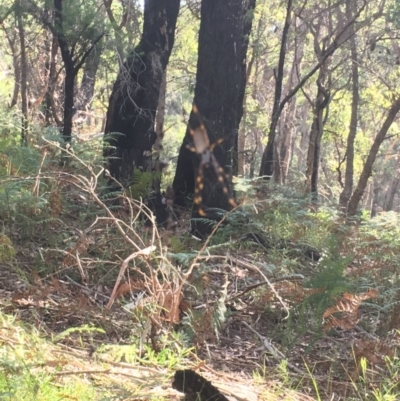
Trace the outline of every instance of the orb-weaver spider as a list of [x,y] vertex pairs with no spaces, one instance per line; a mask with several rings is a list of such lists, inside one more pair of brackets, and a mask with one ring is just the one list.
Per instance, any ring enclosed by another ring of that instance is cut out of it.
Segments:
[[222,186],[222,191],[227,198],[229,205],[236,208],[236,203],[229,191],[229,176],[219,164],[213,152],[214,148],[223,142],[223,138],[218,139],[216,142],[211,144],[203,121],[196,105],[193,103],[193,112],[196,116],[200,124],[194,129],[189,126],[189,131],[193,139],[193,146],[186,145],[188,149],[200,156],[200,162],[195,181],[195,185],[193,203],[197,206],[199,216],[206,216],[206,213],[203,207],[203,201],[202,192],[204,188],[204,168],[212,167],[218,182]]

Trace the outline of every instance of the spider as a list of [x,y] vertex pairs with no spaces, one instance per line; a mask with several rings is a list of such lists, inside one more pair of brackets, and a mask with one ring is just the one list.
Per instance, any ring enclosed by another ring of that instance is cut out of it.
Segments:
[[195,185],[193,202],[197,206],[199,215],[203,217],[207,215],[202,206],[202,192],[204,188],[204,168],[212,167],[216,175],[218,183],[222,186],[222,191],[227,198],[229,204],[233,207],[237,206],[235,201],[229,192],[229,176],[219,164],[213,152],[214,148],[223,142],[223,138],[218,139],[215,143],[211,144],[204,124],[196,105],[193,105],[193,113],[198,117],[199,125],[194,129],[189,126],[189,131],[193,139],[193,146],[187,145],[187,148],[200,156],[200,162],[195,181]]

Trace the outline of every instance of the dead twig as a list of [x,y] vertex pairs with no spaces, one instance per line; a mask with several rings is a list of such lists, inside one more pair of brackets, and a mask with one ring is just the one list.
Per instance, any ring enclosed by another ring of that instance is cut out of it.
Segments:
[[134,253],[129,256],[124,260],[122,264],[116,281],[109,301],[107,304],[106,309],[110,309],[114,302],[119,285],[123,276],[124,275],[130,261],[134,259],[138,256],[149,256],[151,252],[152,252],[157,248],[153,245]]

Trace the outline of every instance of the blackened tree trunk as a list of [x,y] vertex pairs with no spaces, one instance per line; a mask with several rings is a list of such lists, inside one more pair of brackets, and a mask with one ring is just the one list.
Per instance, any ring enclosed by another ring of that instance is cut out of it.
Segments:
[[[201,17],[196,84],[194,102],[205,124],[211,145],[223,137],[223,142],[212,151],[218,163],[228,172],[232,171],[233,151],[237,142],[238,130],[243,111],[243,102],[246,79],[246,56],[253,9],[255,5],[255,0],[245,2],[241,0],[203,0],[201,6]],[[187,197],[193,194],[195,183],[195,175],[200,163],[200,157],[186,147],[192,143],[192,138],[188,128],[180,151],[173,186],[176,198],[176,204],[184,206],[187,201]],[[204,168],[204,190],[202,191],[203,207],[208,208],[230,209],[228,198],[222,191],[216,175],[212,167]],[[211,225],[203,226],[194,222],[193,229],[201,236],[206,235]],[[192,112],[189,121],[189,127],[195,128],[198,123],[196,115]],[[192,217],[198,217],[197,207],[194,207]],[[233,188],[229,188],[231,195]]]
[[158,104],[161,83],[170,56],[174,41],[176,23],[180,4],[180,0],[146,0],[144,6],[144,19],[142,39],[122,67],[113,88],[109,103],[105,133],[105,144],[104,155],[107,159],[110,175],[123,185],[127,185],[131,181],[134,168],[141,168],[145,171],[149,170],[149,161],[151,157],[151,150],[156,138],[154,127],[155,116]]

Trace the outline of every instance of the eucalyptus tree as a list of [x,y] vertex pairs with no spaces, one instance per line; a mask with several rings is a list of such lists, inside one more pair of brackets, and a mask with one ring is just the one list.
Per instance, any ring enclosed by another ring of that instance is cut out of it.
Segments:
[[[342,210],[349,216],[354,216],[363,200],[365,208],[382,209],[387,210],[393,206],[393,200],[397,187],[396,178],[397,170],[396,153],[398,139],[396,133],[393,137],[389,136],[389,131],[396,122],[400,109],[400,94],[397,88],[400,70],[400,50],[397,39],[400,32],[400,26],[398,22],[399,9],[397,3],[390,3],[382,2],[371,5],[369,20],[374,21],[365,30],[364,35],[368,47],[365,51],[358,45],[357,50],[357,74],[355,78],[359,81],[358,94],[353,90],[352,112],[346,151],[346,170],[345,181],[340,199]],[[353,141],[355,118],[354,96],[361,98],[358,102],[357,134],[362,133],[368,140],[368,144],[364,145],[362,158],[356,154],[357,147],[351,143]],[[353,79],[355,70],[353,65],[352,75]],[[358,165],[356,170],[355,162],[358,158]],[[391,169],[389,174],[384,170]],[[354,50],[352,50],[352,58],[354,58]],[[381,181],[386,177],[386,183]],[[366,203],[367,199],[372,206]],[[374,174],[374,180],[370,179]],[[387,193],[383,193],[387,187]],[[373,196],[373,202],[369,201]]]
[[33,14],[37,18],[46,26],[57,39],[63,62],[64,72],[63,126],[62,131],[63,138],[66,143],[70,142],[72,138],[72,120],[74,113],[74,92],[76,79],[79,72],[91,52],[104,35],[105,32],[97,29],[102,26],[98,19],[100,10],[99,5],[97,0],[74,0],[70,1],[58,0],[54,0],[51,4],[48,0],[43,6],[38,4],[32,0],[29,0],[28,4]]
[[104,135],[106,145],[103,153],[107,159],[109,174],[123,185],[129,185],[132,180],[134,168],[140,168],[145,171],[151,170],[151,153],[156,137],[154,130],[154,124],[162,79],[169,60],[175,37],[175,29],[181,0],[145,0],[143,30],[140,41],[120,69],[110,97],[107,113],[107,120]]
[[[215,218],[206,209],[215,208],[229,210],[232,206],[232,188],[229,182],[221,189],[221,182],[224,182],[221,171],[231,171],[237,140],[238,130],[243,111],[243,102],[246,80],[246,57],[255,1],[233,0],[229,2],[222,0],[203,0],[201,6],[201,19],[199,35],[198,60],[194,101],[195,107],[190,116],[187,130],[180,151],[173,186],[176,198],[176,204],[186,205],[187,200],[195,191],[195,181],[197,185],[195,198],[197,205],[193,208],[192,217],[202,215],[199,210],[205,210],[209,218]],[[211,227],[194,219],[192,227],[197,234],[204,237]]]
[[[331,37],[328,33],[324,38],[324,46],[319,57],[313,66],[307,72],[300,75],[297,84],[293,85],[289,92],[281,98],[280,81],[277,74],[274,105],[268,135],[268,141],[264,151],[260,171],[260,175],[268,179],[272,177],[274,170],[275,156],[274,152],[278,121],[285,107],[288,103],[304,86],[312,76],[321,70],[327,61],[343,44],[347,42],[351,35],[349,31],[350,25],[357,23],[360,15],[366,6],[365,0],[359,7],[350,21],[345,21],[337,20],[335,25],[331,30]],[[306,2],[304,6],[298,8],[296,16],[306,18],[309,30],[313,30],[313,13],[311,12],[311,20],[307,20],[307,14],[315,8],[315,4],[306,3],[308,8],[305,8]],[[327,14],[331,13],[330,3],[318,2],[318,8],[323,8]],[[280,56],[280,63],[284,62],[285,58],[283,49]],[[290,1],[288,1],[287,15],[290,15]],[[289,33],[289,28],[282,33],[283,37]],[[335,23],[334,19],[330,18],[330,24]],[[357,25],[358,30],[363,25]],[[364,25],[368,22],[363,21]]]
[[[357,132],[359,109],[360,94],[359,85],[359,58],[357,46],[357,35],[354,31],[354,25],[349,26],[351,36],[349,42],[351,61],[351,89],[352,93],[351,112],[351,117],[349,129],[349,133],[347,139],[346,157],[345,180],[339,201],[341,208],[346,209],[353,189],[355,140]],[[346,18],[350,21],[357,7],[357,0],[346,0]]]

